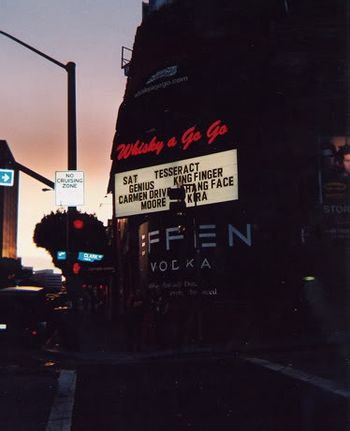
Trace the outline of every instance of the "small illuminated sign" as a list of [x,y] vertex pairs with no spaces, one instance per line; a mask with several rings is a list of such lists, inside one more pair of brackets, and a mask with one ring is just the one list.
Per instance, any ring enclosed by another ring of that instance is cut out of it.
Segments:
[[57,251],[57,260],[66,260],[67,258],[67,252],[65,251]]
[[79,252],[78,255],[78,260],[80,261],[87,262],[91,262],[100,261],[103,259],[104,255],[100,254],[84,252]]
[[116,207],[115,208],[116,216],[120,217],[169,210],[168,188],[184,186],[186,195],[186,206],[191,207],[224,202],[238,199],[238,185],[237,150],[233,149],[200,157],[182,160],[160,165],[115,174]]
[[13,186],[14,182],[14,170],[8,169],[0,169],[0,186],[9,186],[9,187]]
[[174,65],[176,66],[171,66],[163,69],[159,71],[154,74],[147,80],[146,84],[149,84],[159,80],[162,79],[171,77],[177,74],[178,68],[178,66]]

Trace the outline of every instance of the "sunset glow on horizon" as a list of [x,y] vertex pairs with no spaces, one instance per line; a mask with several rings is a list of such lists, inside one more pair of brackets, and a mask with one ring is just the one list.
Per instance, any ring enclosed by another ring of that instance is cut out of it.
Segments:
[[[111,196],[106,197],[107,186],[111,164],[110,157],[118,110],[124,94],[126,79],[120,67],[120,54],[122,45],[132,48],[137,27],[141,22],[142,0],[104,0],[97,2],[89,0],[36,1],[32,0],[5,0],[1,2],[0,29],[10,34],[65,64],[71,61],[76,62],[77,96],[77,134],[78,152],[77,169],[85,173],[85,205],[77,208],[84,212],[93,213],[105,223],[112,214]],[[2,100],[0,107],[0,139],[6,140],[17,162],[26,166],[53,181],[56,171],[67,170],[67,76],[64,70],[0,34],[0,60],[2,67],[0,85]],[[18,232],[18,257],[22,258],[22,264],[36,269],[53,268],[51,258],[45,250],[36,248],[32,240],[35,225],[47,214],[58,209],[53,191],[41,191],[46,186],[22,173],[20,177]]]

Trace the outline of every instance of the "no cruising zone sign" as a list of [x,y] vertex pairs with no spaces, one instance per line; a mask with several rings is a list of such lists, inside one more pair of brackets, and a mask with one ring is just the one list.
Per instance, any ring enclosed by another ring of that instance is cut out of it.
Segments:
[[13,186],[14,182],[14,170],[8,169],[0,169],[0,186]]
[[76,206],[84,204],[84,172],[80,171],[72,171],[56,171],[55,180],[55,191],[56,205],[61,206]]

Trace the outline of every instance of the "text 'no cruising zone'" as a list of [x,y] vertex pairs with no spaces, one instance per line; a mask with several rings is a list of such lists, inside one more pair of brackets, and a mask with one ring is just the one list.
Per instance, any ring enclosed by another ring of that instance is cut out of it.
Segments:
[[56,171],[55,180],[55,191],[56,205],[61,206],[76,206],[84,204],[84,172],[80,171],[72,171]]

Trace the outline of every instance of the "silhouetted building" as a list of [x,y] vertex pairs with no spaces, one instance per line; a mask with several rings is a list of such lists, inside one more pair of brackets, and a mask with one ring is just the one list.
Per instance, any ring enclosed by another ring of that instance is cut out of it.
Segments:
[[[334,137],[338,137],[339,146],[345,145],[349,133],[348,114],[348,24],[346,20],[346,0],[217,0],[175,0],[171,2],[150,2],[148,12],[137,31],[124,99],[119,111],[111,156],[113,161],[109,187],[114,194],[114,212],[117,235],[119,287],[121,301],[126,301],[129,293],[139,287],[149,298],[160,293],[180,309],[201,309],[204,332],[213,339],[240,332],[261,331],[265,333],[302,332],[307,329],[300,310],[306,305],[305,281],[309,275],[323,286],[327,298],[337,309],[344,329],[348,304],[346,258],[349,252],[350,227],[348,186],[344,175],[339,181],[325,175],[321,162],[327,162],[332,175],[339,167]],[[186,210],[173,214],[169,209],[168,188],[185,187]]]
[[[14,181],[12,186],[0,186],[0,257],[17,258],[17,235],[18,213],[18,170],[14,170]],[[15,162],[12,154],[6,141],[0,139],[0,169],[14,169],[13,163]]]
[[146,18],[149,14],[154,12],[158,10],[163,6],[164,6],[173,2],[175,0],[150,0],[147,2],[143,2],[143,18]]

